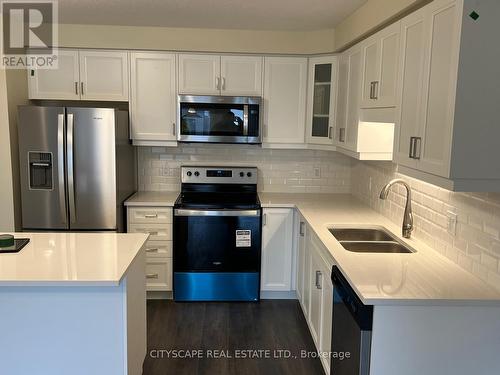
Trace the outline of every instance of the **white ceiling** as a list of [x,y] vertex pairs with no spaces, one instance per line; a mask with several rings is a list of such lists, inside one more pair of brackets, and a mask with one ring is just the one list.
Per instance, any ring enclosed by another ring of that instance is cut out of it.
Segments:
[[148,26],[203,28],[269,30],[315,30],[333,27],[368,0],[59,0],[59,23],[107,25]]

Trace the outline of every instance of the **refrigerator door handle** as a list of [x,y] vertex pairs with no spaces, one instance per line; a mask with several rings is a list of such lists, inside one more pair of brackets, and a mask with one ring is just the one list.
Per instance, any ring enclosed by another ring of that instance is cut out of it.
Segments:
[[76,206],[75,201],[74,178],[74,144],[73,140],[74,134],[74,116],[72,113],[68,113],[67,118],[68,123],[67,136],[67,155],[68,193],[69,202],[70,218],[70,222],[72,223],[76,222]]
[[58,114],[58,177],[59,201],[60,215],[63,223],[66,224],[67,222],[66,206],[65,191],[65,187],[64,180],[65,182],[64,171],[64,114]]

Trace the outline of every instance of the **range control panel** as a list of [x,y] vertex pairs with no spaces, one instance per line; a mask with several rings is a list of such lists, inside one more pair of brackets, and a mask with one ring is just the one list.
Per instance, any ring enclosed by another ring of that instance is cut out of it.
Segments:
[[206,166],[202,167],[198,166],[181,166],[181,182],[183,183],[218,184],[216,183],[225,184],[257,184],[257,168],[253,167],[218,167]]

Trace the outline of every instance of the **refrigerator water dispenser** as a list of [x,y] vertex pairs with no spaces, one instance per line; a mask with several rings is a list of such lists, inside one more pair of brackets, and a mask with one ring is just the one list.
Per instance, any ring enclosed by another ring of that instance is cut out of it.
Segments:
[[53,170],[52,153],[48,152],[28,152],[29,170],[29,186],[31,190],[53,190]]

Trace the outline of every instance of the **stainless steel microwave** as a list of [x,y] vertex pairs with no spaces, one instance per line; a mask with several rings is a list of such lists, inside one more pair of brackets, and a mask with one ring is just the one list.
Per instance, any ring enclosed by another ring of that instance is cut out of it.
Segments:
[[261,119],[262,113],[261,98],[257,97],[202,96],[186,95],[178,95],[177,139],[181,142],[229,143],[261,144]]

